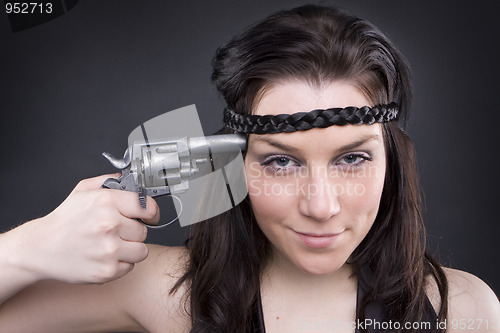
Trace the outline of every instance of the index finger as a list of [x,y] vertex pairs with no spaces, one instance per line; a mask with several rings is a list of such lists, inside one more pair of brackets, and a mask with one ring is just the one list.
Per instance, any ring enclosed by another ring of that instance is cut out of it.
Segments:
[[146,209],[142,208],[139,202],[138,195],[136,192],[122,191],[121,190],[105,189],[108,191],[112,191],[114,203],[121,215],[122,215],[128,218],[138,218],[147,223],[152,223],[150,224],[158,223],[160,216],[158,205],[154,199],[148,196],[146,198]]

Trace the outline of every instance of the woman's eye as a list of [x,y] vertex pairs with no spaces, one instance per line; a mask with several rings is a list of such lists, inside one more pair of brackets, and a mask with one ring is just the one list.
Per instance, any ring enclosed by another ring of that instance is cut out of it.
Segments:
[[298,163],[287,157],[283,156],[276,156],[267,159],[262,163],[260,164],[264,166],[264,167],[268,167],[272,169],[274,171],[278,171],[287,169],[292,168],[299,165],[298,164]]
[[369,156],[365,156],[364,154],[355,153],[351,153],[346,155],[342,157],[338,163],[339,164],[341,164],[351,166],[356,166],[360,165],[366,161],[371,161],[371,159]]

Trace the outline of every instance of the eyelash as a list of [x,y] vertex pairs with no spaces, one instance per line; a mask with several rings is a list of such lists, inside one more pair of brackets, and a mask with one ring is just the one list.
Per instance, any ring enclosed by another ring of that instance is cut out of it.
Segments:
[[[361,167],[364,163],[368,161],[372,161],[372,157],[371,157],[365,153],[348,153],[341,156],[336,163],[336,165],[342,165],[347,167],[353,169]],[[293,158],[289,156],[285,155],[273,155],[268,157],[260,164],[265,168],[269,168],[271,171],[276,172],[287,171],[291,167],[280,167],[272,166],[271,164],[278,161],[280,159],[285,159],[289,162],[293,162],[299,165],[301,164]],[[362,159],[357,163],[339,163],[346,158]]]
[[[349,157],[359,158],[361,159],[361,161],[357,163],[353,164],[350,164],[351,167],[361,167],[362,164],[368,161],[372,161],[372,159],[369,155],[361,153],[349,153],[342,156],[341,159],[342,160]],[[346,163],[346,165],[349,165],[349,163]]]

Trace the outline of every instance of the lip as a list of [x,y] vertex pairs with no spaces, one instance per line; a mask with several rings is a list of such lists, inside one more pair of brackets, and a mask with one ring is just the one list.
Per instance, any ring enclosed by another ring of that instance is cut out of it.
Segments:
[[312,248],[325,248],[331,246],[339,237],[343,232],[335,233],[305,233],[294,231],[305,246]]

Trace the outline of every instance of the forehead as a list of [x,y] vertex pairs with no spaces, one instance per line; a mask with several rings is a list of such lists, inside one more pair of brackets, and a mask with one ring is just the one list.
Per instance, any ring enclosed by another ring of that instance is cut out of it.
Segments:
[[338,126],[334,125],[326,128],[315,128],[305,131],[299,131],[291,133],[266,134],[262,135],[256,134],[249,134],[248,151],[263,151],[272,150],[277,147],[283,150],[304,154],[310,157],[320,156],[326,153],[334,152],[353,145],[357,147],[364,142],[372,147],[384,149],[384,143],[381,123],[370,125],[356,125]]
[[357,88],[353,85],[346,82],[341,81],[325,83],[319,86],[314,86],[307,82],[295,80],[279,81],[271,85],[260,97],[256,104],[252,113],[256,115],[265,115],[288,114],[299,112],[306,112],[317,109],[323,109],[352,106],[360,107],[365,106],[372,106],[367,97]]
[[[253,114],[258,115],[266,115],[289,114],[297,112],[306,112],[316,109],[322,109],[351,106],[372,106],[367,97],[363,95],[359,89],[347,82],[333,82],[317,87],[303,81],[290,81],[277,82],[268,88],[255,106]],[[249,150],[257,145],[266,144],[269,140],[302,150],[322,152],[370,137],[375,137],[374,142],[382,143],[382,131],[380,123],[371,125],[361,125],[333,126],[325,128],[316,128],[305,131],[300,131],[289,133],[268,134],[262,135],[251,134],[249,138]]]

